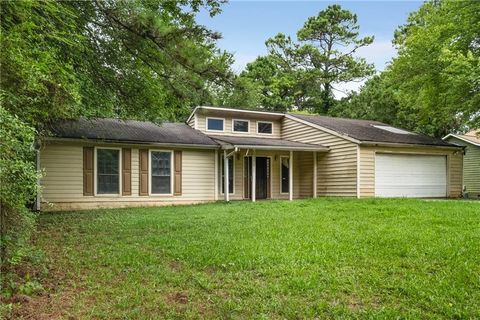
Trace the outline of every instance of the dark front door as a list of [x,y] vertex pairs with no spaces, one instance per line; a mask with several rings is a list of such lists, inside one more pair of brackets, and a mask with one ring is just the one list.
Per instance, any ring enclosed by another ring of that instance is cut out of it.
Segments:
[[[266,157],[256,157],[256,199],[265,199],[270,198],[270,158]],[[251,195],[252,171],[253,168],[252,163],[252,157],[245,157],[244,162],[245,160],[244,184],[245,188],[244,193],[246,198],[251,199]]]

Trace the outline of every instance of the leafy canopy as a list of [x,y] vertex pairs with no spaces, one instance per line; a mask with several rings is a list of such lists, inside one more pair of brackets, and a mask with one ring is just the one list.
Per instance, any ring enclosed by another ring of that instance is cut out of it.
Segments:
[[336,84],[362,79],[367,76],[373,74],[373,66],[369,64],[362,58],[354,57],[355,52],[361,47],[369,45],[373,42],[373,37],[360,37],[357,16],[349,11],[342,8],[338,5],[331,5],[317,15],[308,19],[297,34],[298,41],[293,41],[290,37],[280,33],[266,41],[268,55],[258,58],[247,66],[246,71],[240,75],[258,85],[262,94],[260,104],[268,109],[279,110],[289,110],[294,109],[311,111],[326,114],[334,103],[333,93]]
[[114,116],[158,120],[176,118],[206,95],[207,83],[229,81],[231,56],[217,49],[215,43],[219,35],[195,23],[195,14],[204,7],[213,15],[219,13],[222,0],[185,0],[167,1],[157,0],[135,1],[112,1],[22,1],[2,2],[1,19],[1,93],[4,98],[3,104],[6,109],[29,123],[36,125],[60,117],[97,116]]

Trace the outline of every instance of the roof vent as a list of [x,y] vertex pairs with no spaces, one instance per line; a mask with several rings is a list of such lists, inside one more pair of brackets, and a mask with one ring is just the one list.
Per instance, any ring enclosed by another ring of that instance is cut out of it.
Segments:
[[411,135],[414,134],[414,133],[404,130],[389,126],[385,125],[371,125],[376,128],[394,133],[399,134]]

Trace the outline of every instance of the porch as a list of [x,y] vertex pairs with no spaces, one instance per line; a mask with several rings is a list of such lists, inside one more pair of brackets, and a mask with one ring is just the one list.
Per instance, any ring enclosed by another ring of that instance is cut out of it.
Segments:
[[277,139],[221,136],[214,139],[223,146],[216,157],[218,199],[223,199],[227,202],[231,200],[249,200],[254,201],[264,199],[286,199],[290,200],[317,196],[317,154],[328,152],[328,148],[322,146]]

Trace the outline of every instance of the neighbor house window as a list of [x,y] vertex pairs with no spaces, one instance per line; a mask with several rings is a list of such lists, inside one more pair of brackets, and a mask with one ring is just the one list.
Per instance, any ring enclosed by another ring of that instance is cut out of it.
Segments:
[[97,174],[97,194],[119,194],[120,190],[119,176],[120,166],[120,150],[116,149],[102,149],[96,149],[97,164],[96,162]]
[[[234,159],[231,155],[231,157],[229,157],[228,166],[229,194],[233,194],[234,192]],[[221,177],[221,192],[224,193],[225,187],[224,179],[225,173],[225,168],[223,162],[223,157],[221,157]]]
[[224,131],[224,119],[220,118],[207,118],[207,130],[210,131]]
[[171,194],[171,190],[172,162],[172,153],[168,151],[151,151],[151,194]]
[[281,193],[288,193],[289,191],[289,165],[290,165],[289,161],[289,157],[280,157],[281,161]]
[[264,134],[272,134],[273,130],[273,124],[270,122],[257,122],[257,133]]
[[249,121],[247,120],[240,120],[234,119],[233,122],[233,131],[236,132],[243,132],[248,133],[249,131]]

